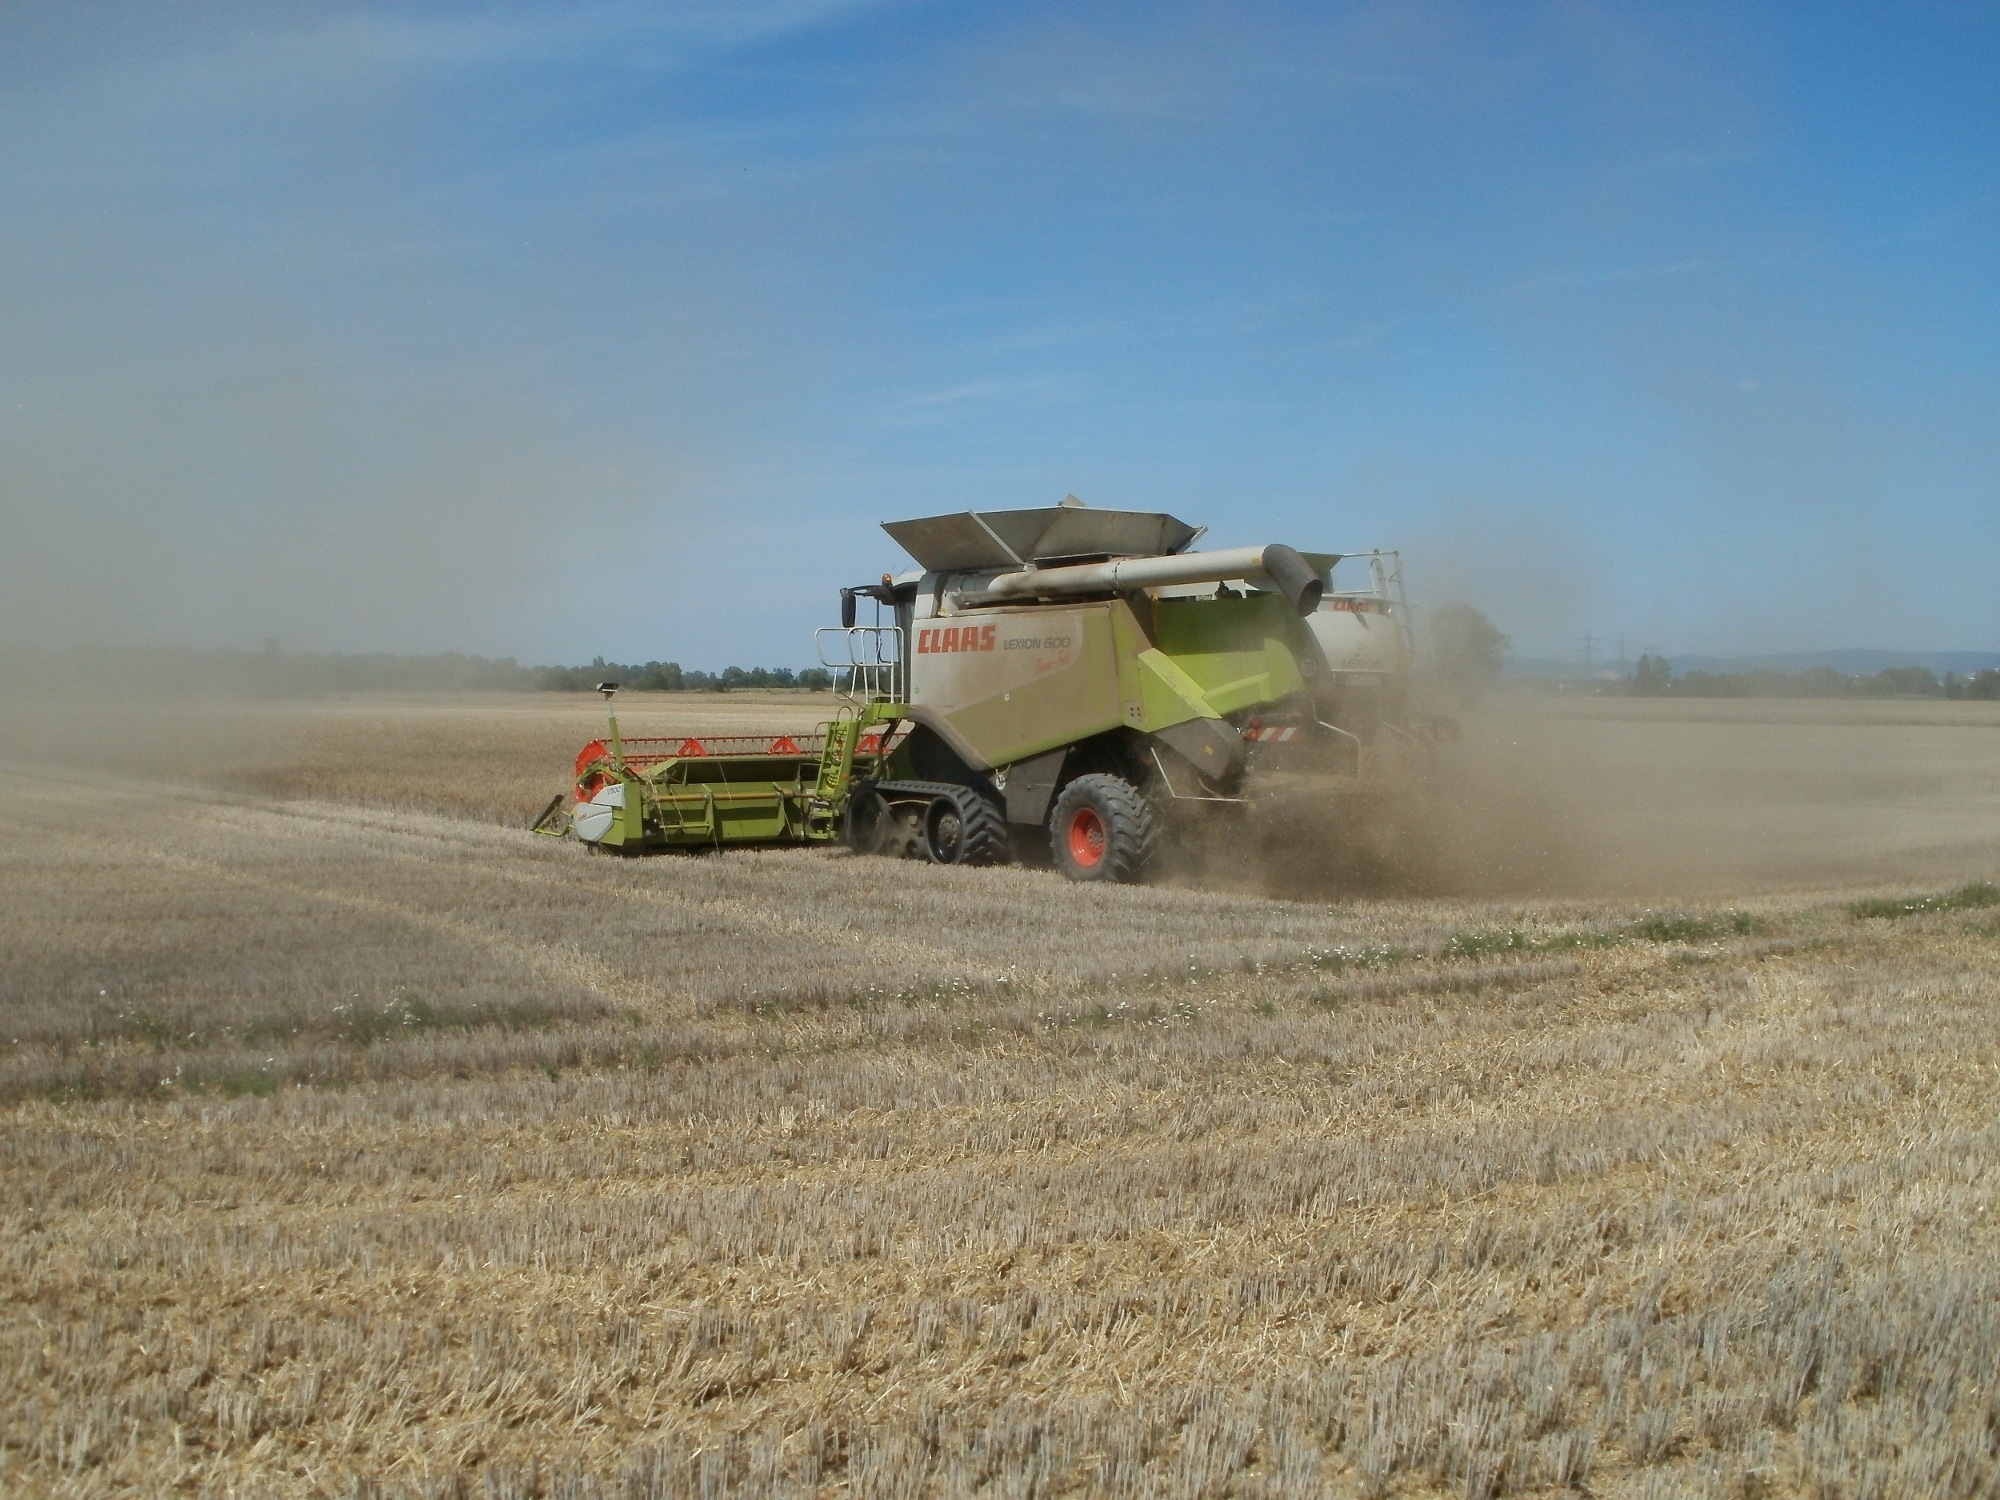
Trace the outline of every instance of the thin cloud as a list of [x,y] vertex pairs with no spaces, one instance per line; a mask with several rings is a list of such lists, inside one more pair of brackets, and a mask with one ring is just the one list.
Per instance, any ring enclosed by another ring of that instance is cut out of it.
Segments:
[[1010,400],[1055,400],[1066,391],[1067,382],[1054,377],[983,379],[909,397],[907,404],[918,407],[951,405],[967,401]]

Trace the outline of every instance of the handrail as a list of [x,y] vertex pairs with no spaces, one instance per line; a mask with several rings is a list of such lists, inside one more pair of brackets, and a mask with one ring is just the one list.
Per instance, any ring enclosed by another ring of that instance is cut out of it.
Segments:
[[1237,804],[1246,803],[1247,798],[1180,793],[1174,784],[1156,747],[1149,747],[1149,751],[1169,795],[1174,800]]
[[[904,645],[902,628],[894,625],[822,627],[815,632],[815,647],[821,664],[836,673],[835,690],[841,696],[854,702],[903,701]],[[830,639],[839,643],[830,649]]]
[[1315,717],[1314,722],[1322,728],[1351,741],[1355,748],[1355,771],[1357,775],[1361,774],[1365,756],[1365,746],[1359,736],[1336,725]]

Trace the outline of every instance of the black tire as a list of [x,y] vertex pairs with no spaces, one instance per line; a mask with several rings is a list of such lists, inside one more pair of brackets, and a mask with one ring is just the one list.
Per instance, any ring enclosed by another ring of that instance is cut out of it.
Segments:
[[842,837],[847,847],[856,854],[877,855],[884,853],[891,832],[892,816],[887,801],[871,786],[863,785],[855,788],[850,794],[842,821]]
[[1140,879],[1156,852],[1159,831],[1153,807],[1131,783],[1115,775],[1098,773],[1081,776],[1070,782],[1057,798],[1048,822],[1054,865],[1071,881],[1127,883]]
[[1003,813],[991,802],[969,787],[951,787],[941,790],[926,809],[923,824],[923,848],[933,862],[941,864],[991,865],[1006,860],[1009,834]]

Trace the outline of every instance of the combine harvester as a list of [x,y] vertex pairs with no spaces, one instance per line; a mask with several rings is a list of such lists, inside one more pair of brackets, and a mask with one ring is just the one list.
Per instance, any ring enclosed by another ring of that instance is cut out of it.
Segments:
[[[613,713],[608,734],[579,753],[573,807],[556,797],[536,827],[620,852],[840,841],[859,854],[920,856],[945,865],[1047,859],[1074,881],[1138,879],[1177,827],[1306,798],[1317,805],[1372,796],[1428,768],[1432,740],[1454,736],[1449,722],[1412,715],[1408,704],[1412,643],[1396,553],[1349,555],[1367,587],[1337,592],[1332,575],[1343,556],[1274,545],[1209,552],[1186,551],[1203,533],[1166,514],[1088,509],[1072,499],[1054,508],[952,514],[884,525],[921,569],[841,592],[841,627],[818,631],[821,661],[836,670],[842,709],[810,733],[622,739]],[[873,623],[856,623],[862,599],[874,605]]]

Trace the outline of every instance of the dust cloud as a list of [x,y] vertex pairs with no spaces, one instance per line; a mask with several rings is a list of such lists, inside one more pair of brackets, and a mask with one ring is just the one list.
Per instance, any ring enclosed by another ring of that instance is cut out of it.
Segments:
[[1434,523],[1417,529],[1404,545],[1406,569],[1421,637],[1427,615],[1439,607],[1460,605],[1478,608],[1509,636],[1514,654],[1571,657],[1592,618],[1619,613],[1605,606],[1616,594],[1613,565],[1593,545],[1574,508],[1552,499],[1460,496]]
[[1444,747],[1435,776],[1379,798],[1313,805],[1292,800],[1235,830],[1214,829],[1167,878],[1297,899],[1339,899],[1370,895],[1711,898],[1773,890],[1987,878],[2000,869],[2000,713],[1988,704],[1915,702],[1569,700],[1552,694],[1502,697],[1467,714],[1462,743]]
[[23,691],[0,683],[0,766],[29,770],[41,778],[54,796],[74,795],[79,773],[93,779],[104,775],[170,786],[249,787],[271,766],[286,764],[296,756],[307,726],[295,707],[198,694],[92,692],[89,683],[79,682],[68,690]]

